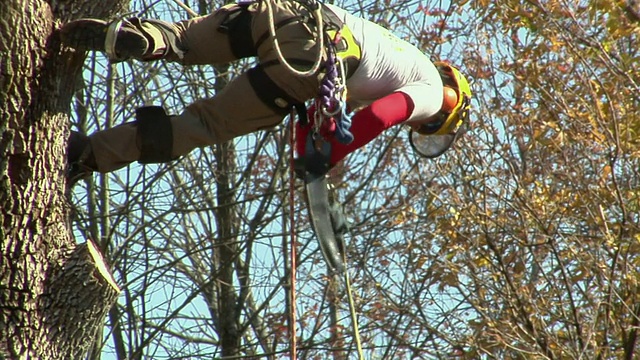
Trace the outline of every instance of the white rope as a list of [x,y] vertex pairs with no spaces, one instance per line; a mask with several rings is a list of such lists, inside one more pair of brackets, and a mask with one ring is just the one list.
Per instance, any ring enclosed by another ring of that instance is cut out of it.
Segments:
[[278,42],[275,27],[275,22],[273,12],[272,3],[271,5],[272,0],[265,0],[267,5],[269,25],[269,30],[273,46],[280,62],[290,72],[298,76],[306,77],[315,75],[321,66],[323,49],[324,49],[323,23],[320,6],[313,12],[316,18],[317,28],[318,53],[315,61],[312,67],[308,70],[304,71],[300,71],[292,67],[288,62],[283,55]]
[[180,0],[174,0],[175,3],[186,11],[190,16],[194,18],[199,16],[198,14]]

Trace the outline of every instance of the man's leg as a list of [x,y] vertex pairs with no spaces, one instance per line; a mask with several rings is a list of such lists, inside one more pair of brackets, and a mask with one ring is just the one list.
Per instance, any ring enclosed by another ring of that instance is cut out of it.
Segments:
[[135,18],[131,18],[121,21],[117,27],[114,23],[96,19],[80,19],[65,24],[61,29],[61,35],[64,43],[77,49],[108,52],[109,48],[113,48],[112,60],[120,61],[132,58],[144,61],[163,59],[189,64],[218,64],[225,63],[241,58],[255,55],[250,37],[251,15],[246,8],[233,4],[222,7],[209,15],[173,23],[159,20]]
[[[118,126],[91,134],[85,144],[89,148],[74,151],[83,155],[79,168],[88,171],[108,172],[116,170],[136,161],[144,163],[159,163],[168,162],[188,153],[194,149],[227,141],[239,136],[277,125],[288,112],[288,108],[276,109],[265,104],[254,92],[251,78],[256,70],[236,76],[228,85],[212,98],[199,100],[192,104],[179,116],[168,116],[158,107],[138,109],[136,121],[122,124]],[[69,160],[72,165],[80,161],[70,154]],[[84,163],[85,159],[90,159],[90,163]]]
[[68,142],[67,157],[69,172],[67,176],[70,183],[74,183],[78,180],[96,171],[104,173],[116,170],[125,166],[134,161],[140,161],[144,163],[165,162],[172,160],[172,152],[173,134],[171,126],[172,117],[166,115],[161,107],[147,107],[138,109],[137,117],[135,121],[122,124],[112,128],[96,132],[88,136],[72,131]]
[[[263,42],[259,50],[260,60],[262,64],[236,77],[221,91],[211,98],[198,101],[188,107],[182,115],[170,118],[168,122],[172,137],[170,156],[159,157],[164,162],[185,154],[196,148],[226,141],[238,136],[277,125],[288,112],[291,105],[302,102],[316,95],[318,84],[316,76],[300,78],[287,72],[277,59],[269,44]],[[142,132],[137,123],[128,123],[90,135],[91,152],[96,163],[96,170],[102,172],[112,171],[145,157],[142,142],[167,141],[165,136],[157,137]],[[243,28],[247,18],[242,16],[232,18],[217,11],[213,16],[186,21],[177,25],[180,40],[189,46],[182,61],[186,63],[206,63],[223,57],[215,53],[215,42],[211,41],[211,36],[228,36],[223,32],[214,31],[224,24]],[[315,57],[313,49],[315,42],[314,35],[304,22],[297,22],[281,29],[278,33],[283,53],[293,61],[302,60],[310,63]],[[255,15],[251,38],[265,34],[268,29],[266,11],[257,4],[251,8]],[[227,39],[220,51],[231,58],[244,51],[242,46],[232,48]],[[288,8],[283,12],[278,10],[275,17],[279,20],[298,15],[297,10]],[[238,21],[225,22],[229,19]]]

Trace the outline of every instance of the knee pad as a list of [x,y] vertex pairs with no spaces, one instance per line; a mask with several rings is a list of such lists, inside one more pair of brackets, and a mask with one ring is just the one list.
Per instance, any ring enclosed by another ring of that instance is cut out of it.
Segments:
[[162,163],[174,160],[172,156],[173,144],[173,135],[172,126],[170,121],[171,117],[167,115],[162,107],[156,106],[149,106],[136,109],[136,115],[137,135],[140,152],[139,163],[143,164],[158,163]]

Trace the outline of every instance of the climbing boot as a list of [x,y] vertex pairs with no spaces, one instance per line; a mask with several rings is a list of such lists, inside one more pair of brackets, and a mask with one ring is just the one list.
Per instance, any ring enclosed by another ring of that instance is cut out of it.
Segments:
[[72,21],[63,26],[61,30],[62,41],[66,44],[79,50],[103,51],[113,61],[122,61],[130,58],[145,59],[154,56],[154,43],[158,43],[160,47],[164,46],[161,33],[151,25],[143,24],[140,19],[134,18],[127,20],[119,20],[109,23],[103,20],[86,18]]
[[76,131],[71,131],[67,147],[67,187],[70,189],[80,180],[89,178],[94,171],[97,171],[97,165],[91,147],[89,137]]

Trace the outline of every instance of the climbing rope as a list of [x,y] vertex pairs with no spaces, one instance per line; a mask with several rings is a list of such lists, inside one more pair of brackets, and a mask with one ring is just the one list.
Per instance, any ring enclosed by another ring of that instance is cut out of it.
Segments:
[[188,6],[186,4],[179,0],[173,0],[178,6],[182,8],[193,18],[198,17],[198,14],[194,11]]
[[[294,205],[295,193],[295,187],[293,182],[295,178],[294,155],[294,147],[290,146],[290,190],[289,194],[290,232],[291,230],[290,239],[291,246],[290,253],[290,291],[291,297],[290,304],[290,352],[292,360],[296,360],[297,356],[296,313],[296,280],[297,258],[296,232],[295,229],[295,209]],[[292,145],[295,141],[295,126],[294,121],[290,121],[290,133],[289,140]],[[292,109],[290,115],[291,120],[295,118],[295,109]]]
[[357,313],[355,307],[355,303],[352,290],[349,276],[348,271],[344,271],[344,279],[345,285],[348,301],[354,339],[355,340],[358,357],[359,360],[364,360],[364,356],[357,317]]
[[[317,134],[323,134],[323,128],[329,128],[329,133],[333,134],[339,142],[347,144],[353,141],[353,134],[349,131],[351,120],[347,113],[346,99],[347,91],[345,79],[346,75],[344,64],[341,58],[337,56],[334,45],[340,41],[340,33],[336,32],[336,36],[327,48],[327,57],[325,63],[325,74],[320,85],[318,97],[316,101],[316,110],[312,133]],[[296,359],[297,351],[295,289],[297,268],[293,202],[294,198],[295,178],[294,150],[295,146],[295,126],[296,110],[292,109],[290,115],[291,180],[290,185],[291,241],[290,261],[291,271],[290,280],[291,284],[290,333],[290,349],[291,359]],[[358,323],[356,308],[348,270],[342,264],[346,264],[346,255],[343,251],[341,265],[335,258],[339,252],[335,236],[328,236],[332,241],[320,238],[320,248],[332,272],[342,272],[345,289],[347,295],[353,334],[359,360],[365,360],[364,356]],[[269,28],[273,46],[280,62],[288,71],[297,76],[311,76],[316,74],[321,65],[324,47],[324,34],[321,7],[314,1],[314,14],[318,26],[317,41],[319,45],[318,55],[312,67],[306,71],[300,71],[292,67],[285,58],[281,51],[275,30],[275,24],[271,2],[267,0]],[[325,174],[321,174],[321,180],[315,175],[305,177],[307,196],[308,200],[313,193],[323,198],[327,208],[329,208]],[[327,221],[332,229],[330,215],[320,207],[325,229]],[[311,134],[307,144],[308,149],[316,147],[310,141],[319,140]],[[316,219],[311,218],[312,223],[316,223],[315,230],[319,231]],[[313,211],[310,207],[310,214],[313,218]]]

